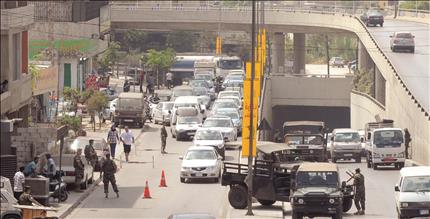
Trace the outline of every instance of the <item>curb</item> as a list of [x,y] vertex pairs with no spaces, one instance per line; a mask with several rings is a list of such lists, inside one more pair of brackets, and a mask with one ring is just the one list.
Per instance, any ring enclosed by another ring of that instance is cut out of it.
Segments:
[[77,206],[81,204],[81,202],[91,194],[95,189],[101,181],[101,177],[94,181],[94,182],[89,189],[88,189],[72,204],[68,209],[58,216],[59,219],[63,219],[67,217]]

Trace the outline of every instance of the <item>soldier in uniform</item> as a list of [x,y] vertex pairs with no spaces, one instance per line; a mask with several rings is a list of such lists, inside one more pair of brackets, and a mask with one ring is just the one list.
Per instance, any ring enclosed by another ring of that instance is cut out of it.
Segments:
[[81,188],[80,190],[80,185],[82,180],[84,176],[84,164],[81,158],[82,153],[82,149],[80,148],[78,148],[76,154],[74,158],[74,162],[73,164],[75,171],[75,191],[78,192],[82,192]]
[[86,160],[93,166],[94,169],[97,159],[97,153],[95,151],[94,146],[93,148],[94,141],[95,140],[91,139],[89,140],[89,144],[85,146],[84,152]]
[[39,206],[43,206],[43,205],[36,201],[31,195],[31,190],[30,186],[26,186],[24,187],[24,191],[20,196],[18,202],[21,205],[32,205],[34,202],[34,204]]
[[105,198],[108,198],[108,193],[109,181],[112,185],[113,189],[117,196],[118,199],[119,197],[119,192],[116,183],[115,174],[117,171],[117,167],[114,161],[110,159],[110,154],[106,154],[106,160],[103,162],[101,170],[102,170],[103,174],[103,178],[104,188]]
[[357,168],[353,177],[353,183],[355,188],[354,203],[357,209],[357,212],[353,214],[358,215],[364,215],[365,213],[365,185],[364,176],[360,173],[360,169],[358,168]]
[[168,135],[167,134],[166,127],[165,129],[165,124],[163,123],[161,130],[161,153],[164,154],[167,152],[165,150],[166,146],[166,139]]

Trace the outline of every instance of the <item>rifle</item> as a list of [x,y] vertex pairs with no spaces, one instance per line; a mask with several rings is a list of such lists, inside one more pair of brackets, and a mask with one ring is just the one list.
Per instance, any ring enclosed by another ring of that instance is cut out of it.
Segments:
[[351,176],[350,177],[346,182],[348,182],[354,178],[354,175],[352,171],[348,170],[346,170],[347,175]]

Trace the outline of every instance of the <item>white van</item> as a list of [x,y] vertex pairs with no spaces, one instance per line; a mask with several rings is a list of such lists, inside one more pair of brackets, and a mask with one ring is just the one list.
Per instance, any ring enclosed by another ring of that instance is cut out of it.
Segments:
[[335,163],[340,159],[347,160],[355,160],[355,162],[360,163],[361,161],[361,153],[362,149],[361,144],[361,139],[358,131],[353,129],[348,129],[334,129],[332,133],[331,140],[331,144],[330,149],[332,162]]
[[188,139],[193,138],[198,128],[202,126],[203,120],[203,118],[196,107],[180,107],[176,110],[175,115],[175,120],[173,120],[171,130],[172,136],[176,138],[177,140],[178,141],[182,139]]
[[397,209],[398,217],[399,219],[408,218],[415,218],[413,217],[425,218],[430,217],[430,166],[418,166],[414,167],[405,167],[400,170],[400,176],[399,183],[395,187],[396,211]]

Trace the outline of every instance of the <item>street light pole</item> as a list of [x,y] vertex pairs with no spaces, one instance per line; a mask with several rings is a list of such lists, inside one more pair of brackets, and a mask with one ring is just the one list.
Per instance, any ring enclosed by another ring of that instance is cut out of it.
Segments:
[[253,137],[254,139],[253,132],[253,122],[254,94],[254,90],[255,68],[255,26],[256,22],[255,18],[256,12],[255,8],[256,6],[256,0],[252,0],[252,16],[251,37],[251,41],[252,39],[251,46],[251,79],[250,107],[250,128],[249,143],[248,166],[248,175],[247,173],[248,182],[247,187],[248,185],[247,210],[246,216],[252,216],[254,215],[252,211],[252,206],[253,174],[252,164],[253,160]]

